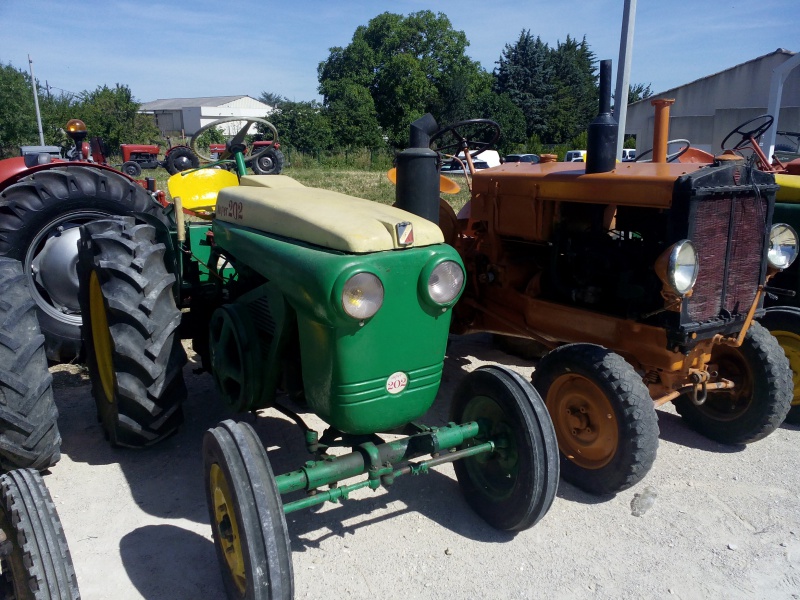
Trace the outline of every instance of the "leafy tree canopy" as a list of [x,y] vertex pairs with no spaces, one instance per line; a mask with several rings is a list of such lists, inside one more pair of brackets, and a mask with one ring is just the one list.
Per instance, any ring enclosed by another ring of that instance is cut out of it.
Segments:
[[294,102],[286,101],[268,116],[277,129],[282,143],[295,148],[303,152],[311,152],[330,149],[333,144],[333,135],[329,121],[322,105],[315,101],[308,101]]
[[456,104],[471,102],[486,86],[487,82],[478,63],[470,59],[465,53],[468,43],[466,36],[462,31],[454,30],[446,14],[421,11],[406,17],[387,12],[375,17],[366,25],[357,28],[348,47],[331,47],[329,58],[318,67],[319,88],[326,106],[331,107],[340,99],[343,92],[357,86],[366,89],[373,101],[378,122],[389,143],[396,147],[404,147],[408,141],[408,126],[414,120],[429,111],[442,121],[442,115]]

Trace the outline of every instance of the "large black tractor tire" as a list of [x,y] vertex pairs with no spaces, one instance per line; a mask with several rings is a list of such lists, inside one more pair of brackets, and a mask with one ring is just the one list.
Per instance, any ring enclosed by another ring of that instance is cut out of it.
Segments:
[[49,372],[44,349],[44,338],[40,332],[36,314],[36,307],[28,288],[28,282],[18,261],[0,257],[0,471],[23,467],[45,470],[59,460],[61,439],[57,425],[58,412],[53,398],[52,377]]
[[8,472],[0,477],[0,597],[17,600],[78,600],[80,595],[76,576],[67,542],[61,523],[50,495],[39,473],[35,470],[26,469]]
[[481,425],[480,435],[466,443],[465,448],[492,440],[497,444],[494,452],[466,458],[455,462],[454,468],[467,503],[491,526],[504,531],[522,531],[535,525],[549,510],[555,497],[559,478],[558,448],[555,433],[543,401],[534,388],[517,373],[501,366],[480,367],[465,377],[455,392],[451,412],[451,420],[457,423],[476,421]]
[[68,164],[27,176],[0,193],[0,254],[21,261],[37,306],[40,326],[45,338],[45,349],[49,360],[64,363],[79,356],[81,347],[81,319],[78,301],[77,256],[78,227],[90,221],[108,216],[141,213],[152,215],[167,224],[162,208],[143,188],[122,175],[112,171],[75,164]]
[[136,223],[132,216],[114,219],[94,221],[82,227],[79,253],[80,301],[85,320],[83,329],[86,354],[98,415],[109,441],[115,446],[139,447],[152,444],[175,432],[183,420],[182,403],[187,393],[182,371],[187,359],[178,334],[182,314],[176,306],[172,290],[176,277],[165,268],[165,245],[157,243],[154,226]]
[[284,155],[279,149],[269,148],[252,161],[251,168],[255,174],[264,175],[280,174],[284,165]]
[[793,395],[792,373],[786,356],[778,341],[759,323],[753,322],[748,330],[742,345],[738,348],[718,344],[712,351],[711,363],[722,378],[734,381],[735,389],[709,392],[706,401],[698,407],[687,395],[674,400],[676,410],[692,428],[709,438],[721,443],[734,445],[751,443],[767,436],[783,423],[791,406]]
[[179,172],[191,169],[195,169],[199,167],[199,158],[189,147],[183,146],[179,146],[170,150],[166,158],[165,167],[169,174],[173,175]]
[[227,420],[206,432],[203,442],[203,451],[206,495],[214,541],[228,597],[233,600],[290,600],[295,596],[290,541],[281,499],[265,449],[250,425]]
[[766,314],[758,321],[776,338],[786,354],[792,373],[793,393],[792,404],[784,422],[800,426],[800,308],[784,306],[767,308]]
[[592,494],[610,494],[626,489],[640,481],[651,468],[657,453],[659,431],[656,412],[647,389],[633,367],[620,356],[601,346],[581,343],[566,345],[552,351],[541,360],[533,375],[533,384],[544,399],[554,424],[561,454],[561,473],[565,480]]

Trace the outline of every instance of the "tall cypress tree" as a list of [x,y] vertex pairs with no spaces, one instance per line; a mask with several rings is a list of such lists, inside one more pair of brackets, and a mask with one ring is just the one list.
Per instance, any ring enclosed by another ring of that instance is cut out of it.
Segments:
[[548,106],[553,102],[555,89],[553,82],[554,74],[550,48],[538,36],[534,39],[529,30],[523,30],[514,45],[506,44],[494,72],[495,76],[494,91],[499,94],[506,94],[525,116],[527,136],[536,135],[544,138],[548,129],[547,122]]

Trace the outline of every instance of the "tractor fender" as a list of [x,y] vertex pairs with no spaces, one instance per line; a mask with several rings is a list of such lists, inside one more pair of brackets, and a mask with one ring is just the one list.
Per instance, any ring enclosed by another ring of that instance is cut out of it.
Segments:
[[132,178],[118,170],[112,167],[92,162],[80,161],[68,161],[61,159],[54,159],[49,163],[26,168],[23,157],[14,157],[0,161],[0,191],[1,191],[25,177],[38,172],[60,167],[71,164],[75,164],[104,170],[111,171],[126,178],[132,182],[137,183],[136,179]]

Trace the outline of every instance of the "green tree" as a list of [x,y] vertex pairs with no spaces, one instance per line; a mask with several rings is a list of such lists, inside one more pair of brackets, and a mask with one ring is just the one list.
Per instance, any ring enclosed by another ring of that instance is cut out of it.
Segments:
[[547,124],[548,110],[553,101],[555,90],[553,71],[552,51],[538,36],[534,39],[529,30],[523,30],[514,45],[506,45],[497,64],[495,71],[494,91],[500,94],[505,94],[522,112],[525,118],[527,136],[543,136],[548,128]]
[[568,35],[566,41],[558,44],[552,55],[553,73],[553,82],[555,89],[555,95],[549,108],[547,128],[544,137],[548,142],[562,143],[573,138],[586,128],[598,112],[598,99],[597,78],[595,66],[596,56],[589,48],[585,38],[580,42]]
[[501,136],[497,144],[497,150],[502,155],[515,151],[520,144],[524,144],[526,139],[526,124],[525,117],[521,109],[514,104],[507,94],[496,94],[490,91],[478,97],[473,103],[471,113],[474,118],[487,118],[497,122],[501,130]]
[[283,96],[279,94],[266,91],[262,91],[261,95],[258,98],[260,101],[276,109],[279,105],[289,100]]
[[0,152],[3,157],[18,155],[18,146],[28,144],[38,144],[38,135],[32,91],[29,75],[23,71],[19,70],[10,65],[0,65]]
[[270,115],[270,120],[278,130],[282,144],[292,147],[303,152],[310,152],[330,149],[333,144],[333,137],[330,123],[322,105],[315,101],[287,102],[283,104]]
[[630,84],[628,92],[628,104],[652,97],[653,93],[651,89],[651,83],[646,84],[638,83],[636,84]]
[[137,113],[141,105],[134,100],[130,88],[125,85],[117,84],[114,88],[99,86],[93,91],[84,91],[79,98],[79,103],[76,107],[77,116],[84,121],[91,137],[100,136],[114,154],[121,143],[148,143],[160,137],[160,133],[151,116]]
[[356,85],[366,89],[373,100],[379,126],[391,145],[404,148],[408,141],[408,125],[415,119],[429,111],[441,120],[445,109],[451,107],[453,98],[462,98],[465,105],[482,92],[486,82],[481,76],[481,67],[464,54],[468,44],[465,33],[453,29],[445,14],[422,11],[406,16],[386,12],[371,19],[368,24],[357,28],[348,47],[332,47],[328,59],[318,65],[319,89],[326,106],[331,107],[340,96],[340,91]]
[[380,134],[380,127],[376,116],[375,105],[372,97],[367,89],[348,80],[344,80],[332,86],[327,112],[333,137],[337,146],[354,147],[378,148],[384,144]]

